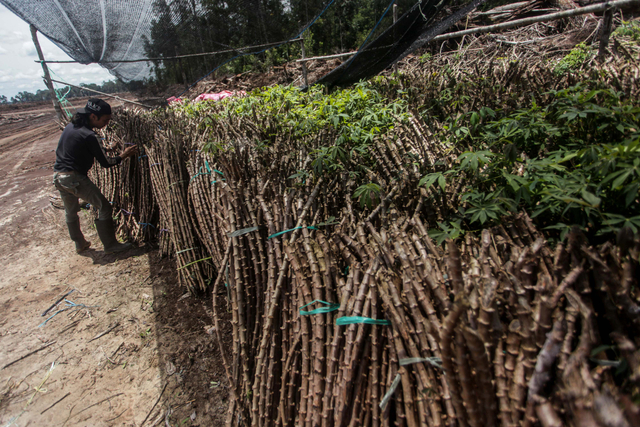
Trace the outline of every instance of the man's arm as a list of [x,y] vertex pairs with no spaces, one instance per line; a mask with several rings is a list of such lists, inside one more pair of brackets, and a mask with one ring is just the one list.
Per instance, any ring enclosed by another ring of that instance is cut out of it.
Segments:
[[136,154],[138,149],[137,146],[132,146],[127,148],[123,150],[121,154],[115,157],[107,157],[102,147],[99,143],[97,138],[93,135],[90,142],[91,151],[95,158],[103,167],[108,168],[116,165],[121,163],[121,161]]

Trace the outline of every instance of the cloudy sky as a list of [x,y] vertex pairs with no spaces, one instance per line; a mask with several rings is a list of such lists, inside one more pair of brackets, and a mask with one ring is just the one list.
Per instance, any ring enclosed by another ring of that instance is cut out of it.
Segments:
[[[47,89],[42,79],[43,73],[42,68],[39,63],[34,62],[38,57],[30,32],[29,25],[0,4],[0,95],[4,95],[8,99],[20,92],[25,91],[33,93],[40,89]],[[72,84],[91,83],[101,84],[105,81],[116,79],[107,70],[95,64],[88,65],[76,64],[49,64],[52,74],[52,78]],[[71,60],[66,54],[39,32],[38,39],[42,48],[45,60]]]

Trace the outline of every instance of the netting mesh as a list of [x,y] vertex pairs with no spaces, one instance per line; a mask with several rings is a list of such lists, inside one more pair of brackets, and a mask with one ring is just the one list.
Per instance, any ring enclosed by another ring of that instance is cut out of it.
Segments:
[[145,57],[143,36],[150,33],[153,19],[153,0],[127,0],[86,2],[63,0],[44,1],[16,0],[1,0],[0,2],[25,21],[33,25],[43,34],[55,43],[73,59],[82,63],[99,62],[112,73],[126,81],[141,79],[150,75],[151,67],[149,63],[126,63],[108,62]]
[[[0,2],[55,43],[73,59],[85,64],[98,63],[126,82],[154,76],[189,84],[234,59],[259,54],[300,36],[301,32],[308,28],[306,45],[314,46],[312,54],[330,54],[351,50],[359,45],[366,45],[357,56],[322,79],[323,83],[334,84],[350,83],[379,72],[417,47],[427,38],[435,36],[462,17],[483,0],[395,0],[401,17],[395,26],[390,10],[394,1],[386,0],[357,1],[317,0],[102,0],[91,2],[72,0],[0,0]],[[171,57],[220,51],[224,53],[167,61]],[[244,71],[242,63],[231,72]],[[148,61],[129,62],[144,59]]]
[[395,24],[391,26],[373,41],[365,46],[352,58],[341,65],[318,81],[330,86],[353,83],[361,79],[377,74],[422,46],[448,28],[486,0],[473,0],[452,13],[443,12],[445,7],[454,2],[449,0],[421,0],[399,18]]

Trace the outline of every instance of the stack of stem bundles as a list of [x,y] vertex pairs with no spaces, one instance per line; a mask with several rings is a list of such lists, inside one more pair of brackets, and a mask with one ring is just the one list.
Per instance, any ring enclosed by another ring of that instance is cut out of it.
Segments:
[[[634,292],[639,246],[632,236],[622,249],[607,244],[599,248],[588,247],[578,230],[552,252],[525,213],[507,224],[449,244],[446,251],[433,243],[422,220],[426,200],[416,184],[419,177],[411,164],[403,161],[407,151],[434,151],[415,121],[396,126],[397,139],[381,139],[371,146],[380,166],[372,172],[388,189],[377,208],[360,213],[352,203],[350,177],[338,174],[291,186],[288,177],[308,164],[310,149],[335,136],[326,131],[296,144],[286,135],[275,139],[266,149],[251,142],[258,129],[270,129],[269,118],[235,119],[213,125],[205,132],[176,112],[153,117],[132,111],[118,112],[108,138],[114,141],[143,141],[144,150],[137,162],[126,162],[120,169],[98,170],[93,176],[121,211],[122,229],[138,242],[146,237],[170,236],[162,251],[175,254],[181,283],[193,291],[202,291],[213,282],[214,312],[218,342],[228,303],[232,311],[233,347],[222,349],[231,398],[228,422],[234,425],[477,425],[632,425],[638,421],[637,408],[626,391],[637,389],[640,372],[640,316]],[[211,140],[229,141],[225,150],[205,153],[202,148]],[[627,369],[623,385],[615,370]]]
[[[231,396],[227,425],[345,426],[349,425],[450,426],[640,426],[640,411],[636,402],[640,392],[640,310],[637,293],[639,241],[622,232],[617,245],[590,246],[577,228],[553,250],[524,211],[493,228],[471,233],[440,247],[426,233],[453,208],[449,203],[460,191],[461,183],[447,186],[447,198],[428,197],[433,190],[420,187],[419,162],[447,162],[451,154],[433,135],[419,116],[410,112],[368,143],[369,166],[359,171],[380,188],[377,202],[365,207],[352,199],[359,184],[349,170],[322,171],[318,153],[341,136],[331,127],[301,135],[289,132],[269,114],[230,114],[223,105],[200,109],[189,107],[151,113],[129,110],[117,112],[106,135],[117,152],[127,140],[141,143],[141,158],[128,160],[117,170],[94,168],[93,177],[120,211],[120,230],[136,241],[159,238],[162,253],[175,256],[181,284],[194,292],[213,290],[213,315]],[[233,339],[228,349],[223,331],[230,329]],[[350,153],[354,163],[364,164],[357,150]]]

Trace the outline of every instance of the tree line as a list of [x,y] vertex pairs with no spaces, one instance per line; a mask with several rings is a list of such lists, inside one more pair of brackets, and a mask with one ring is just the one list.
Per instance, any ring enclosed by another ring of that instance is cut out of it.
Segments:
[[[153,22],[149,38],[145,39],[146,55],[151,59],[206,52],[231,51],[226,53],[209,56],[154,61],[155,80],[159,83],[192,83],[221,64],[226,64],[221,69],[221,73],[240,73],[246,71],[260,71],[270,66],[300,58],[300,43],[282,45],[278,48],[252,55],[242,56],[248,52],[261,52],[264,47],[247,50],[247,46],[263,45],[291,39],[298,35],[302,29],[326,8],[324,12],[304,34],[306,56],[328,55],[357,49],[365,40],[389,6],[389,0],[342,0],[331,3],[327,0],[156,0],[154,6],[157,19]],[[415,4],[417,0],[396,0],[400,14]],[[379,26],[380,31],[393,23],[393,16],[389,11]]]
[[[95,91],[106,93],[114,93],[138,90],[143,87],[143,82],[139,81],[134,81],[126,83],[119,79],[106,81],[99,85],[94,83],[85,84],[81,84],[77,87],[65,86],[56,90],[58,98],[71,98],[84,97],[96,95]],[[0,95],[0,104],[19,103],[25,102],[46,101],[51,100],[51,92],[47,89],[42,89],[32,93],[27,91],[23,91],[10,98],[4,95]]]

